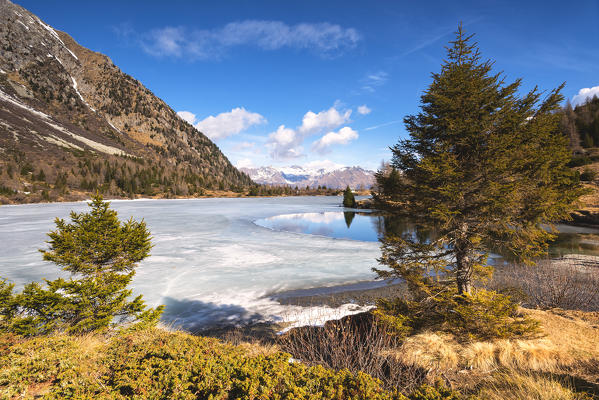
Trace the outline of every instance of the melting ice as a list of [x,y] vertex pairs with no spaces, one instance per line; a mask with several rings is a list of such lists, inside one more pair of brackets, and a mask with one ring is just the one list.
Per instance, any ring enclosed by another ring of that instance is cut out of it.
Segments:
[[[134,292],[142,294],[149,305],[166,304],[163,322],[191,330],[197,330],[221,324],[233,324],[263,320],[292,322],[296,324],[317,323],[329,317],[339,317],[359,310],[350,304],[335,310],[324,307],[304,308],[281,305],[269,297],[278,292],[370,280],[375,277],[372,271],[379,253],[378,243],[341,239],[273,230],[256,225],[254,221],[278,215],[300,213],[324,213],[341,210],[339,197],[301,197],[293,198],[159,200],[112,201],[112,207],[117,210],[121,219],[145,219],[153,237],[154,247],[150,256],[140,264],[133,285]],[[54,228],[54,217],[67,218],[71,210],[82,212],[88,208],[85,202],[0,206],[0,275],[15,283],[19,288],[30,281],[57,278],[60,269],[54,264],[43,261],[38,249],[45,247],[46,233]]]

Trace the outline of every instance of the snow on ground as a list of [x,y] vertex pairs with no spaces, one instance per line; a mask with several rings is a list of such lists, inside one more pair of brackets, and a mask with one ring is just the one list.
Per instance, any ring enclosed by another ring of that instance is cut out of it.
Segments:
[[11,103],[36,115],[44,120],[46,124],[59,131],[71,137],[80,142],[85,144],[93,149],[104,153],[116,155],[129,155],[125,151],[111,146],[105,145],[84,137],[71,132],[65,128],[53,122],[51,118],[46,114],[24,104],[0,90],[0,99]]
[[96,111],[94,108],[89,105],[78,90],[77,83],[74,77],[71,76],[72,81],[73,83],[73,87],[76,92],[80,98],[84,103],[89,108],[94,112]]
[[50,26],[44,23],[38,18],[36,17],[37,20],[40,25],[49,32],[51,33],[53,37],[59,41],[66,50],[70,53],[72,57],[79,61],[78,57],[70,50],[60,38],[56,31]]

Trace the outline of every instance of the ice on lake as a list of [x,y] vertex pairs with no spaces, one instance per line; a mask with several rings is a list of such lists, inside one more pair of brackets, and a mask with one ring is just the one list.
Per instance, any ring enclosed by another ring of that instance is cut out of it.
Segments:
[[[166,304],[163,321],[192,331],[216,325],[266,320],[308,322],[358,311],[349,304],[339,311],[321,307],[309,309],[281,305],[269,296],[280,292],[370,280],[374,278],[373,268],[380,253],[376,242],[350,240],[274,230],[257,225],[253,221],[283,214],[340,212],[341,197],[292,197],[287,198],[157,200],[134,200],[112,201],[112,207],[117,210],[121,219],[145,219],[153,237],[154,247],[150,256],[139,265],[133,284],[134,293],[143,294],[147,303],[153,305]],[[78,212],[88,209],[86,202],[0,206],[0,275],[21,287],[28,282],[59,277],[59,268],[54,264],[43,261],[38,249],[45,247],[46,233],[54,229],[54,217],[67,218],[71,210]]]

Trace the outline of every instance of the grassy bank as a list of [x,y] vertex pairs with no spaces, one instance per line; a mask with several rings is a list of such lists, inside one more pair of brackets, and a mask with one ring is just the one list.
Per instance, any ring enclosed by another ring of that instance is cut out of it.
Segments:
[[[295,342],[307,350],[292,355],[281,350],[289,348],[290,334],[271,345],[255,343],[228,344],[219,340],[156,328],[116,335],[52,336],[26,339],[8,335],[0,335],[0,399],[62,398],[141,399],[394,399],[592,399],[599,395],[599,314],[557,310],[548,311],[526,310],[528,314],[542,322],[546,336],[532,340],[507,340],[461,343],[448,334],[426,332],[415,335],[396,347],[347,331],[339,323],[335,327],[337,334],[352,334],[351,340],[345,337],[345,345],[334,341],[325,328],[316,328],[311,340],[319,340],[319,360],[310,359],[308,342]],[[350,365],[350,360],[365,369],[375,357],[379,366],[397,374],[384,383],[356,369],[356,365]],[[336,369],[326,367],[326,347],[330,345],[338,363],[346,355],[347,365],[338,364]],[[361,353],[357,344],[362,340],[368,340],[369,344]],[[451,389],[433,389],[440,382]],[[347,353],[348,348],[355,349],[352,354]]]
[[[28,339],[7,335],[0,336],[0,397],[6,399],[63,398],[136,399],[395,399],[407,399],[396,390],[385,389],[379,381],[363,373],[352,373],[346,370],[337,371],[320,366],[310,366],[292,359],[290,355],[279,351],[271,346],[225,344],[216,339],[193,336],[182,332],[172,332],[155,328],[111,337],[98,335],[76,336],[58,335]],[[444,394],[426,386],[415,392],[409,399],[429,399],[452,398],[448,392]],[[422,390],[434,397],[421,397]]]

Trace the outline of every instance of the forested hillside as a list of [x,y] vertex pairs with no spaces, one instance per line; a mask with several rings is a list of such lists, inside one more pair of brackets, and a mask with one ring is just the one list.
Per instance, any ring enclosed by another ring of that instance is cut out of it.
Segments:
[[6,0],[0,0],[0,198],[5,202],[26,202],[78,198],[97,191],[109,196],[188,196],[216,190],[242,191],[251,185],[250,178],[236,169],[210,139],[183,120],[165,103],[139,82],[116,67],[108,57],[80,46],[67,34],[53,29],[27,10]]

